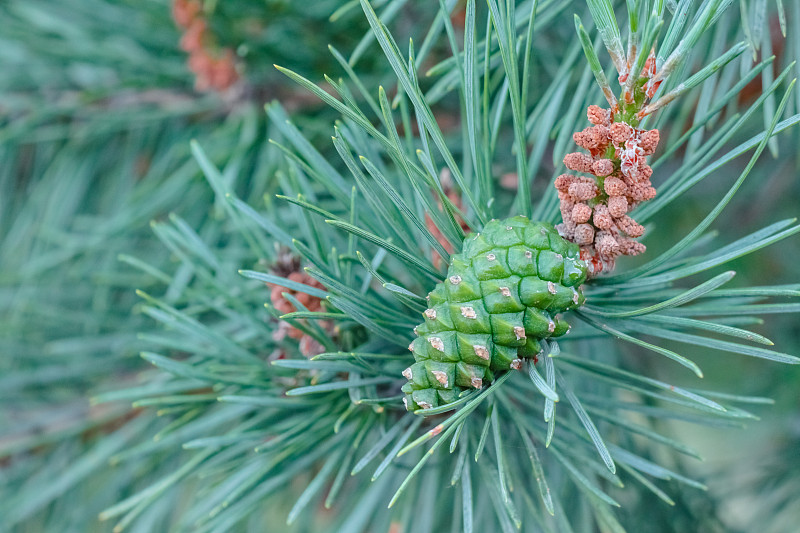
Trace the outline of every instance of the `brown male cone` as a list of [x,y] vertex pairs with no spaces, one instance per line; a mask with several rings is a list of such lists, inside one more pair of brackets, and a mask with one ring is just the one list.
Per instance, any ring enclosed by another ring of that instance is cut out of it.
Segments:
[[563,174],[556,179],[555,186],[558,192],[563,223],[555,227],[563,237],[581,246],[581,258],[587,262],[590,276],[613,270],[617,256],[623,255],[637,255],[645,251],[645,246],[634,239],[643,236],[644,228],[627,214],[640,203],[655,197],[656,191],[651,182],[652,170],[645,158],[653,154],[659,142],[659,130],[641,130],[619,119],[608,110],[593,105],[588,108],[587,115],[592,126],[574,134],[575,142],[590,153],[571,153],[564,157],[564,164],[570,170],[590,175],[592,177]]

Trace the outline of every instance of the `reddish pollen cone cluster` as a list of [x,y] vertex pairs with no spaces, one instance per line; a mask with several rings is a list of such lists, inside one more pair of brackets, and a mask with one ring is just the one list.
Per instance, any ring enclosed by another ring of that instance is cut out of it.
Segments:
[[[461,196],[457,190],[453,188],[449,170],[444,169],[440,178],[444,193],[456,208],[460,210],[464,210],[464,205]],[[452,254],[455,251],[453,245],[449,242],[430,216],[426,212],[425,217],[426,227],[447,252]],[[433,251],[432,260],[433,264],[437,269],[442,267],[443,261],[437,252]],[[457,216],[460,227],[467,233],[470,229],[467,223]],[[444,209],[440,201],[439,208]]]
[[235,56],[231,49],[212,51],[214,39],[202,10],[201,0],[173,0],[172,10],[173,18],[178,26],[185,30],[180,42],[182,49],[189,53],[188,65],[196,76],[195,86],[197,90],[204,91],[210,90],[223,91],[235,84],[239,79],[235,63]]
[[564,158],[564,165],[570,170],[584,175],[563,174],[556,179],[555,186],[558,192],[563,223],[556,227],[563,237],[581,246],[581,258],[587,261],[591,276],[613,270],[617,256],[643,253],[646,247],[635,239],[644,234],[644,228],[627,214],[641,202],[651,199],[657,194],[650,181],[652,171],[645,158],[654,153],[659,141],[659,130],[641,130],[621,120],[613,121],[611,111],[593,105],[588,108],[587,116],[592,126],[574,134],[574,141],[589,153],[578,152],[569,154]]
[[[270,299],[273,307],[283,315],[297,311],[293,303],[285,297],[284,293],[289,294],[310,311],[315,312],[323,310],[321,299],[310,295],[273,284],[268,284],[271,289]],[[302,354],[309,358],[323,352],[324,348],[315,340],[287,322],[281,321],[273,336],[274,340],[280,340],[287,336],[293,339],[299,340],[299,348]],[[294,271],[285,276],[290,280],[324,290],[324,286],[305,272]],[[323,327],[330,329],[328,323],[322,323]]]

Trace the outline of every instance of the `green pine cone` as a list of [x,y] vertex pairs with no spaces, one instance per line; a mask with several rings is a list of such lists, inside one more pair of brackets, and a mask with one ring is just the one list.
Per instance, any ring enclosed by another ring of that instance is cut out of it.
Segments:
[[409,381],[402,387],[406,408],[410,411],[434,407],[455,401],[461,392],[469,388],[480,388],[493,380],[495,374],[521,367],[522,359],[535,357],[541,351],[540,340],[566,334],[570,326],[557,314],[584,304],[584,298],[580,289],[587,276],[587,266],[579,258],[579,246],[564,240],[550,224],[532,222],[523,216],[489,222],[480,233],[467,235],[462,253],[452,256],[446,280],[435,287],[427,297],[429,307],[423,314],[426,321],[414,329],[418,337],[409,345],[416,362],[402,373]]

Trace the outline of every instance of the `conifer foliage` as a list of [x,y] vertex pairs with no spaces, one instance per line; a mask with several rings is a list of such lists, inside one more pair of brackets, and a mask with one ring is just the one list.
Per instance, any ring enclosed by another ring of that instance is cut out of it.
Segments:
[[[704,370],[691,356],[700,349],[738,362],[753,357],[762,365],[800,363],[751,328],[762,314],[797,311],[798,286],[730,284],[736,273],[727,264],[800,233],[796,220],[769,221],[723,243],[714,225],[777,136],[800,122],[789,66],[768,80],[754,101],[739,97],[750,81],[773,67],[774,57],[751,66],[752,40],[742,41],[731,0],[653,0],[564,2],[547,0],[440,0],[421,39],[400,43],[391,25],[406,1],[358,1],[369,30],[349,57],[330,49],[345,78],[311,81],[314,73],[276,66],[292,83],[324,103],[333,113],[291,118],[279,101],[266,105],[268,142],[259,147],[260,166],[248,158],[262,139],[243,134],[227,158],[211,154],[214,138],[191,143],[192,154],[214,195],[215,215],[196,228],[176,215],[153,228],[180,265],[176,268],[126,256],[127,263],[155,282],[142,291],[137,309],[160,325],[142,336],[149,370],[137,374],[131,387],[109,386],[92,401],[109,408],[132,402],[135,410],[98,431],[104,435],[69,479],[91,475],[119,496],[100,513],[101,527],[144,532],[168,523],[168,531],[471,532],[659,531],[646,508],[654,498],[676,522],[716,527],[714,519],[692,502],[715,503],[689,465],[699,455],[671,430],[673,420],[708,426],[738,426],[757,417],[744,407],[769,400],[697,386]],[[684,213],[682,203],[702,183],[718,193],[706,213]],[[357,65],[369,49],[386,74],[366,75]],[[674,214],[696,218],[682,235],[663,228]],[[186,23],[197,20],[200,2],[185,1]],[[213,75],[196,69],[198,85],[215,86]],[[237,179],[252,169],[253,196]],[[347,2],[336,14],[353,13],[357,2]],[[239,76],[230,62],[224,86]],[[15,525],[30,517],[14,509]]]

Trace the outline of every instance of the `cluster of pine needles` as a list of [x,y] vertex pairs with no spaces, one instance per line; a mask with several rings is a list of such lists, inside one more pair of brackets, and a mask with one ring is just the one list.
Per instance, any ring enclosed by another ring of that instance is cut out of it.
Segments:
[[[0,7],[0,64],[13,74],[0,82],[0,418],[0,531],[158,531],[459,532],[787,531],[800,518],[792,498],[800,481],[797,387],[797,327],[791,314],[800,311],[795,210],[800,92],[793,86],[800,49],[800,3],[763,0],[585,0],[445,0],[420,6],[406,0],[221,2],[97,0],[17,0]],[[538,359],[441,405],[408,413],[403,406],[403,370],[415,361],[408,347],[427,307],[425,297],[445,276],[451,255],[489,220],[517,215],[552,224],[563,222],[557,180],[593,105],[622,103],[646,65],[658,83],[641,103],[636,127],[660,132],[660,143],[648,162],[657,196],[630,208],[648,251],[625,259],[583,285],[586,304],[568,314],[571,332],[546,342]],[[204,25],[190,52],[206,55],[205,71],[180,47],[181,35],[198,19]],[[214,61],[226,67],[224,83],[211,83]],[[736,460],[700,462],[723,448]]]

